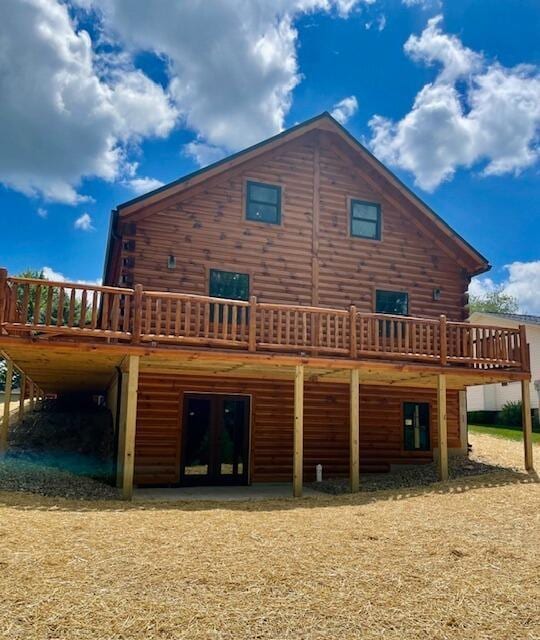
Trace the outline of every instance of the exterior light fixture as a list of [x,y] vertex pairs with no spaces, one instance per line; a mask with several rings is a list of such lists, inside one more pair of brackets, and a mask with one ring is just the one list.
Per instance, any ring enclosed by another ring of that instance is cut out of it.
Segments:
[[441,298],[441,289],[439,288],[434,288],[433,291],[433,300],[435,301],[439,301]]
[[167,261],[167,265],[168,269],[174,269],[176,266],[176,259],[174,255],[169,255]]

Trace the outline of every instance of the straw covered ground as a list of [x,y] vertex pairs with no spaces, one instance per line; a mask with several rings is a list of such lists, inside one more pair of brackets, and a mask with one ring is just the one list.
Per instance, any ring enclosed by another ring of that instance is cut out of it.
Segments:
[[[426,639],[529,639],[540,637],[539,601],[540,593],[540,486],[536,477],[516,470],[420,488],[307,499],[243,503],[124,504],[117,502],[72,501],[17,493],[0,493],[0,637],[15,639],[157,639],[174,638],[243,639]],[[522,455],[520,444],[478,435],[474,439],[475,454],[518,469]]]

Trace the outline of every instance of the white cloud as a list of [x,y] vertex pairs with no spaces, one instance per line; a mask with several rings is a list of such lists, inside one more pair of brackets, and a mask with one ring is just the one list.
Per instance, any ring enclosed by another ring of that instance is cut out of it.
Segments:
[[137,195],[141,195],[158,188],[163,186],[163,182],[157,179],[149,177],[141,177],[139,178],[134,178],[127,181],[124,183]]
[[371,20],[366,22],[364,26],[366,30],[370,30],[372,26],[374,26],[375,25],[378,31],[383,31],[386,25],[386,16],[382,13],[375,21]]
[[504,294],[510,295],[517,299],[519,306],[519,312],[536,315],[540,315],[540,260],[525,262],[517,261],[504,266],[507,273],[506,277],[499,283],[488,277],[477,277],[472,280],[469,289],[469,294],[477,296],[483,296],[500,288]]
[[402,0],[402,4],[408,7],[412,7],[417,6],[423,9],[434,8],[439,8],[443,5],[441,0]]
[[535,163],[538,157],[537,135],[540,124],[540,75],[535,67],[522,65],[509,69],[497,63],[490,63],[481,55],[464,46],[457,37],[444,34],[440,28],[441,16],[429,20],[426,28],[420,36],[411,36],[405,44],[405,50],[415,61],[440,65],[441,69],[435,81],[424,86],[416,96],[412,109],[397,123],[376,114],[371,120],[372,137],[370,143],[374,152],[381,160],[414,173],[416,183],[426,191],[432,191],[443,181],[451,179],[457,168],[483,163],[483,174],[517,173]]
[[37,210],[37,215],[42,218],[47,218],[48,214],[48,210],[42,207],[39,207]]
[[48,266],[44,266],[42,269],[43,277],[47,280],[58,282],[71,282],[79,284],[98,285],[102,285],[102,279],[100,278],[93,280],[85,280],[68,278],[61,273]]
[[213,0],[210,10],[206,10],[206,3],[171,0],[77,0],[82,4],[93,7],[100,13],[106,35],[132,54],[141,51],[152,52],[166,59],[170,82],[168,90],[186,126],[197,134],[197,140],[184,148],[202,164],[214,160],[221,153],[238,150],[279,132],[291,104],[293,88],[301,81],[297,60],[297,32],[293,23],[299,16],[317,11],[336,13],[345,19],[359,4],[372,4],[373,0],[220,0]]
[[73,204],[89,199],[77,192],[83,177],[97,177],[106,180],[115,180],[126,171],[128,148],[143,137],[167,135],[175,124],[177,113],[163,89],[144,75],[125,62],[125,56],[97,56],[87,31],[79,30],[70,18],[67,5],[56,0],[4,0],[0,25],[0,131],[0,182],[29,196],[39,195],[50,200]]
[[199,166],[203,167],[213,163],[228,155],[226,149],[216,146],[211,145],[199,140],[196,140],[184,145],[183,149],[186,154],[192,157]]
[[76,219],[74,223],[74,228],[85,231],[90,231],[94,229],[91,216],[87,213],[84,213]]
[[357,99],[354,95],[345,98],[335,104],[331,112],[331,114],[337,121],[343,125],[347,123],[350,118],[354,116],[358,109],[358,103]]

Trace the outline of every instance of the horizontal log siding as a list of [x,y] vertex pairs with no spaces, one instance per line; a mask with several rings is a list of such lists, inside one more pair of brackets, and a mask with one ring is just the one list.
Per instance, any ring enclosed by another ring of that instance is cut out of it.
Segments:
[[[459,265],[438,247],[428,235],[413,224],[412,217],[403,213],[382,194],[360,178],[358,170],[334,153],[332,146],[326,137],[320,155],[320,228],[319,265],[319,303],[323,306],[344,306],[355,303],[359,311],[374,312],[374,288],[392,289],[409,291],[410,315],[436,318],[441,314],[447,314],[449,319],[459,321],[463,319],[464,293],[468,285]],[[382,241],[367,240],[349,236],[348,201],[350,197],[382,204]],[[441,299],[437,302],[433,301],[433,288],[441,288]]]
[[[136,241],[123,250],[125,283],[141,283],[144,288],[202,294],[208,294],[207,269],[213,267],[251,273],[251,294],[266,302],[301,304],[317,304],[342,308],[354,303],[362,311],[373,311],[373,292],[376,287],[409,290],[411,315],[437,317],[444,312],[452,320],[465,320],[465,294],[468,282],[459,265],[438,246],[429,235],[415,226],[411,216],[401,212],[354,167],[335,152],[337,139],[331,135],[316,137],[307,135],[238,168],[179,196],[177,204],[138,221],[133,231],[126,224],[123,239]],[[244,220],[244,192],[246,178],[283,186],[282,225],[273,225]],[[383,237],[381,242],[350,238],[347,197],[355,197],[381,203],[383,214]],[[320,204],[318,241],[313,242],[314,167],[316,143],[320,149]],[[176,256],[176,267],[171,270],[166,267],[169,254]],[[433,301],[433,288],[441,288],[441,301]],[[318,286],[312,281],[318,261]],[[412,206],[400,196],[405,208]]]
[[[292,476],[293,430],[293,382],[219,379],[142,373],[140,377],[135,456],[135,482],[139,484],[160,484],[175,483],[179,480],[182,396],[186,392],[242,393],[252,396],[251,467],[252,481],[290,481]],[[436,393],[430,390],[380,387],[362,385],[360,389],[360,465],[365,470],[385,470],[389,464],[431,460],[431,452],[411,453],[402,450],[402,403],[406,401],[431,402],[431,443],[437,447],[436,428]],[[304,472],[307,480],[314,479],[315,464],[322,463],[325,476],[346,476],[348,472],[349,413],[347,385],[313,382],[305,382],[304,430]],[[451,390],[448,395],[448,421],[449,447],[459,447],[458,393]]]
[[[251,295],[257,295],[260,301],[300,304],[311,304],[311,226],[312,206],[313,148],[308,140],[303,143],[290,144],[277,156],[263,159],[210,184],[196,195],[184,199],[173,207],[142,220],[136,226],[134,260],[130,277],[148,289],[165,290],[208,295],[207,269],[212,267],[251,273]],[[282,186],[282,225],[275,225],[244,220],[244,191],[246,178]],[[176,256],[176,269],[167,269],[167,258],[170,254]]]

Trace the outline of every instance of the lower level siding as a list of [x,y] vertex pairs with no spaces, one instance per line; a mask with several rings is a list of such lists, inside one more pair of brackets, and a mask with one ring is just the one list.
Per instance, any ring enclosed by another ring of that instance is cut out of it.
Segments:
[[[250,478],[252,482],[292,480],[293,448],[293,381],[225,379],[142,373],[139,382],[135,461],[135,484],[173,484],[179,482],[183,393],[196,392],[242,394],[251,396]],[[430,390],[360,385],[360,471],[384,471],[391,465],[432,460],[432,452],[412,452],[403,450],[403,402],[430,402],[430,439],[432,447],[437,447],[436,420],[436,392]],[[304,407],[304,474],[306,481],[314,480],[316,464],[322,463],[325,477],[348,475],[349,453],[349,385],[306,381]],[[448,444],[450,448],[459,447],[458,391],[450,391],[448,395]]]

